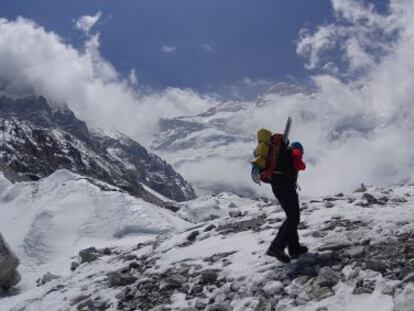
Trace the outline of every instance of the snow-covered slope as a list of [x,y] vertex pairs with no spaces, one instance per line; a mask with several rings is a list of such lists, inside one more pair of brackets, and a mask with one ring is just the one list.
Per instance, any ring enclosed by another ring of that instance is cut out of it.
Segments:
[[152,202],[158,201],[151,194],[142,187],[143,183],[172,200],[182,201],[194,198],[194,192],[192,188],[170,165],[154,154],[148,153],[144,147],[130,138],[120,133],[110,135],[94,130],[90,130],[84,122],[76,118],[73,112],[66,108],[51,107],[44,97],[30,97],[18,99],[13,99],[6,97],[0,97],[0,168],[5,166],[29,180],[35,180],[49,175],[58,169],[64,168],[83,175],[98,179],[123,189],[132,194]]
[[186,231],[170,235],[166,234],[131,247],[114,247],[111,255],[102,256],[90,263],[81,264],[72,274],[50,282],[34,290],[25,292],[17,296],[4,298],[0,305],[12,310],[185,310],[243,310],[258,311],[283,310],[306,311],[322,310],[337,311],[412,311],[414,303],[414,249],[411,242],[414,237],[414,185],[384,189],[370,188],[365,192],[358,192],[346,195],[341,194],[304,201],[301,205],[302,215],[300,230],[301,242],[309,246],[311,252],[285,266],[264,254],[284,218],[282,210],[271,201],[242,199],[228,193],[187,203],[182,212],[194,221],[204,218],[199,212],[201,206],[210,211],[222,209],[232,215],[197,223]]
[[131,196],[126,192],[97,180],[80,176],[65,170],[59,170],[48,177],[35,182],[25,182],[10,184],[0,173],[0,230],[5,238],[16,252],[21,262],[21,270],[23,277],[22,288],[28,288],[33,287],[35,279],[41,276],[48,271],[57,274],[68,274],[72,256],[82,249],[93,245],[98,246],[122,245],[130,243],[135,244],[139,241],[161,234],[185,228],[188,224],[172,212]]

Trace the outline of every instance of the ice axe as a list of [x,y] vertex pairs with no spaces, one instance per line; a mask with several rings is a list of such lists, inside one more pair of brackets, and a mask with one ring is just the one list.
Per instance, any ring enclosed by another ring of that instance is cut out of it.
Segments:
[[283,140],[286,145],[287,145],[289,140],[288,139],[289,135],[292,122],[292,118],[289,116],[287,120],[287,121],[283,135]]

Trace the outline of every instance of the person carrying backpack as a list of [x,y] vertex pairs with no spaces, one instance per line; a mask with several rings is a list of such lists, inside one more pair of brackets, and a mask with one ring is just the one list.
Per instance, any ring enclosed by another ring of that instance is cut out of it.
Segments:
[[[299,200],[297,192],[297,180],[299,171],[305,170],[306,166],[303,160],[304,150],[302,144],[298,142],[294,142],[289,145],[287,134],[274,134],[267,143],[269,147],[267,151],[266,163],[260,167],[260,162],[257,157],[255,161],[253,161],[252,178],[256,183],[260,183],[260,180],[270,184],[273,192],[287,216],[277,235],[266,252],[266,255],[274,257],[284,263],[289,263],[291,259],[295,259],[308,252],[308,248],[300,244],[297,228],[300,221],[300,217]],[[284,252],[287,246],[289,255]]]

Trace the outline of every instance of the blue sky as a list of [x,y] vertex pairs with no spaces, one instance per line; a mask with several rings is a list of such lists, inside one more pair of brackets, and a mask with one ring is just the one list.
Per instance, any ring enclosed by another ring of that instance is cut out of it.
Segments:
[[332,18],[331,5],[329,0],[146,0],[43,0],[39,1],[4,0],[0,1],[0,16],[11,19],[21,16],[32,19],[49,31],[53,31],[72,44],[78,46],[84,42],[84,35],[74,27],[74,21],[83,15],[93,15],[100,11],[103,15],[96,29],[101,33],[101,53],[107,59],[122,73],[126,73],[135,68],[140,84],[156,89],[160,89],[170,86],[183,88],[187,87],[204,92],[223,92],[229,85],[233,85],[247,77],[252,80],[287,81],[294,79],[301,81],[309,74],[304,67],[304,60],[297,55],[295,41],[301,28],[306,27],[313,29],[317,25],[327,24]]

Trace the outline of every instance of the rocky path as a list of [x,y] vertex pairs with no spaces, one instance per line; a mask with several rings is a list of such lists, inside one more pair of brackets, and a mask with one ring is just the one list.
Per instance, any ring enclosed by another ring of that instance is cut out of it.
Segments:
[[84,251],[72,268],[74,273],[69,277],[55,279],[39,287],[38,293],[17,305],[13,310],[36,310],[37,305],[50,306],[59,305],[59,310],[207,310],[211,311],[244,310],[258,311],[283,310],[384,310],[414,311],[414,199],[414,185],[382,189],[364,189],[348,195],[340,194],[302,203],[302,221],[300,225],[300,235],[303,243],[309,246],[311,252],[284,266],[264,253],[285,217],[278,207],[264,200],[251,200],[248,205],[240,206],[233,203],[229,216],[199,223],[189,230],[173,236],[160,236],[154,240],[128,248],[115,247],[101,250],[91,249]]

